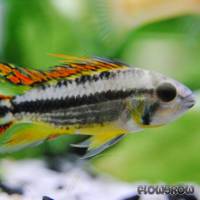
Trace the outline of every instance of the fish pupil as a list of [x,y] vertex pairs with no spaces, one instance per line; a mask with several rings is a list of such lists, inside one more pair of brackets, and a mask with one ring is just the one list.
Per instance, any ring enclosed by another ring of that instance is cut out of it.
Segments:
[[158,87],[156,91],[157,97],[161,100],[165,102],[169,102],[173,100],[176,96],[177,94],[176,89],[172,84],[168,83],[164,83],[159,86]]

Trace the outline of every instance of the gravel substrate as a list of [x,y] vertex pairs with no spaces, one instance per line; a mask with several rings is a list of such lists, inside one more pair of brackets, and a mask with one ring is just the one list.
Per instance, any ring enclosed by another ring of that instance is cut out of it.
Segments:
[[62,162],[62,167],[58,170],[52,170],[43,161],[37,160],[13,161],[5,160],[0,163],[0,171],[2,179],[0,185],[1,190],[0,195],[0,200],[200,200],[200,187],[195,186],[195,194],[186,196],[182,195],[177,196],[155,195],[137,195],[137,184],[130,184],[122,182],[103,176],[97,176],[90,173],[77,165],[66,162]]

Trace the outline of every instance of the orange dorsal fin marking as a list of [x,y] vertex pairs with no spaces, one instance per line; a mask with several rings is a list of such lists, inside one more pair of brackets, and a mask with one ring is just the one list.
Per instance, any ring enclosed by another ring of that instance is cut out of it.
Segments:
[[36,70],[19,67],[9,64],[0,64],[0,77],[5,79],[14,84],[19,85],[31,86],[33,85],[42,83],[55,79],[55,80],[60,79],[72,79],[77,78],[83,75],[92,75],[97,74],[103,72],[117,70],[125,69],[129,68],[126,65],[106,59],[98,58],[76,57],[60,54],[51,54],[52,56],[57,57],[64,59],[62,65],[53,67],[52,69],[45,71]]
[[47,81],[48,79],[45,74],[44,74],[38,70],[27,69],[25,68],[15,66],[11,64],[0,64],[0,77],[5,79],[12,83],[12,84],[21,85],[25,85],[29,86],[40,82]]
[[117,69],[126,68],[128,67],[124,64],[107,59],[100,58],[96,57],[92,58],[84,57],[78,57],[72,56],[61,54],[51,54],[49,55],[55,57],[60,58],[64,59],[63,60],[59,62],[62,62],[71,66],[78,67],[80,66],[78,65],[84,64],[88,66],[89,67],[93,67],[91,66],[98,68],[98,69],[102,68],[109,69]]
[[[52,56],[64,59],[60,62],[64,63],[64,66],[60,68],[55,68],[55,71],[60,72],[58,71],[62,71],[62,75],[63,73],[66,78],[76,77],[75,78],[82,76],[80,75],[92,75],[97,74],[102,72],[118,70],[126,69],[128,68],[127,65],[107,59],[99,58],[95,57],[93,58],[81,57],[77,57],[60,54],[51,54],[51,56]],[[49,73],[53,73],[53,71]]]
[[7,75],[12,71],[11,67],[5,64],[1,64],[0,62],[0,75],[6,76]]

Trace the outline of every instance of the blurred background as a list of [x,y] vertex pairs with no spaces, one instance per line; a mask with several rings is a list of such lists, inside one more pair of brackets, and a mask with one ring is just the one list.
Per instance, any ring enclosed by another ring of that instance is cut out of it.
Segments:
[[[179,80],[194,90],[197,96],[197,105],[180,119],[164,127],[146,130],[136,134],[131,134],[114,147],[101,154],[89,161],[98,172],[108,174],[118,179],[133,182],[139,182],[143,181],[151,183],[165,182],[170,183],[191,182],[200,183],[200,158],[199,154],[200,140],[200,103],[200,31],[200,0],[194,0],[41,0],[0,0],[0,58],[2,62],[8,62],[21,66],[39,69],[46,69],[50,66],[57,64],[57,60],[48,56],[51,52],[79,56],[97,56],[118,59],[133,66],[155,70]],[[69,136],[61,138],[34,148],[26,149],[10,155],[1,155],[1,158],[6,158],[24,159],[31,158],[52,159],[56,157],[63,157],[68,158],[72,151],[69,144],[77,141],[81,138]]]

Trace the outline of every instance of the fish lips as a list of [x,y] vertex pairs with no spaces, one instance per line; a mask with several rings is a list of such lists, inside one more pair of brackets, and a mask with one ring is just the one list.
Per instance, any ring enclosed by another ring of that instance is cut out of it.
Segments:
[[195,104],[196,103],[195,96],[194,94],[192,94],[188,95],[188,96],[184,98],[184,102],[183,103],[184,107],[188,109],[192,108]]

